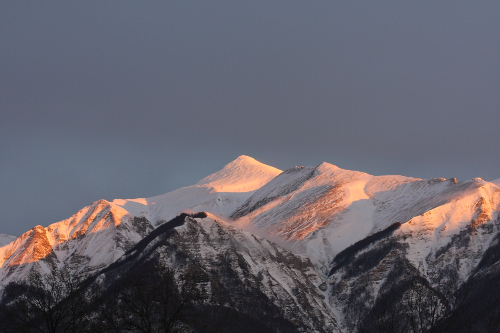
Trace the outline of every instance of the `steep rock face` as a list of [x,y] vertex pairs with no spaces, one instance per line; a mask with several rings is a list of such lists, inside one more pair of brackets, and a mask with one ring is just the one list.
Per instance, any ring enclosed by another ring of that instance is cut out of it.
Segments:
[[382,231],[374,242],[359,242],[339,253],[332,263],[332,268],[328,279],[323,287],[326,291],[331,306],[339,312],[342,319],[339,324],[347,331],[357,331],[357,325],[368,315],[383,292],[390,289],[391,285],[407,279],[417,271],[405,258],[407,247],[392,235],[395,227],[390,227],[387,232]]
[[196,269],[198,284],[207,294],[212,303],[223,299],[226,306],[234,308],[259,320],[272,315],[283,318],[291,322],[298,332],[340,332],[337,327],[336,320],[323,300],[323,296],[312,281],[319,282],[319,278],[314,268],[308,259],[296,255],[266,240],[235,228],[211,216],[206,218],[192,218],[184,214],[159,227],[101,274],[98,278],[105,285],[109,285],[128,271],[133,270],[142,262],[158,257],[180,273],[190,269]]
[[[332,262],[329,277],[325,285],[328,290],[330,305],[342,312],[344,328],[354,329],[356,324],[378,316],[377,312],[396,289],[404,295],[411,286],[410,281],[418,279],[427,292],[437,299],[444,299],[447,307],[453,308],[452,302],[463,286],[469,284],[482,274],[487,275],[489,271],[497,272],[500,262],[500,257],[494,255],[500,235],[500,190],[492,184],[476,180],[476,190],[461,191],[461,195],[402,224],[398,224],[384,232],[374,233],[375,238],[361,241],[339,253]],[[470,189],[469,185],[463,187]]]
[[33,266],[46,271],[51,266],[61,267],[65,266],[79,273],[88,274],[105,267],[113,262],[152,230],[151,224],[145,219],[132,216],[125,210],[104,200],[100,200],[81,210],[68,219],[51,225],[45,228],[38,226],[20,236],[13,242],[0,249],[0,262],[2,266],[0,270],[0,278],[3,284],[7,283],[14,278],[24,278]]
[[16,279],[21,278],[29,272],[29,266],[36,265],[39,260],[46,260],[52,263],[56,258],[56,257],[52,250],[52,247],[48,239],[46,230],[41,226],[36,226],[16,239],[15,241],[1,248],[0,249],[0,259],[3,264],[0,272],[2,280],[9,281],[9,277],[16,278]]
[[494,332],[500,330],[500,239],[500,216],[496,218],[495,227],[495,234],[488,247],[484,252],[479,263],[474,269],[470,278],[460,288],[457,293],[467,294],[467,299],[458,305],[456,312],[460,314],[454,326],[455,332],[470,332],[469,327],[475,327],[477,332]]
[[442,270],[453,271],[457,274],[453,278],[459,284],[463,283],[470,275],[479,262],[497,232],[497,220],[500,209],[500,189],[483,182],[483,185],[474,191],[465,192],[462,196],[412,219],[401,227],[400,232],[406,238],[405,242],[409,245],[408,257],[415,266],[421,265],[428,270],[432,280],[437,281]]

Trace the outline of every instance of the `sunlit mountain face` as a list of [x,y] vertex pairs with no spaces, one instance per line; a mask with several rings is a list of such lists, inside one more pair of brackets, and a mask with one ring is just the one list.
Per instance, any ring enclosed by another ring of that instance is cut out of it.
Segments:
[[[196,272],[193,287],[204,301],[194,306],[199,312],[228,310],[237,313],[241,323],[261,316],[262,331],[333,332],[365,331],[370,332],[439,332],[449,328],[459,332],[467,325],[483,332],[485,320],[500,312],[495,296],[500,294],[500,180],[488,182],[478,178],[459,182],[455,179],[422,179],[400,176],[373,176],[362,172],[346,170],[329,163],[323,163],[315,167],[295,167],[282,171],[247,156],[240,156],[217,172],[190,186],[151,198],[100,200],[82,209],[69,218],[46,227],[38,226],[17,237],[0,234],[0,284],[4,290],[15,281],[29,281],[35,272],[46,274],[63,271],[78,275],[82,292],[91,288],[113,288],[133,272],[144,270],[146,263],[155,262],[175,271],[174,278],[181,285],[188,275]],[[187,319],[178,319],[176,324],[194,331],[203,331]],[[480,312],[475,304],[481,299],[488,299],[492,305]],[[500,329],[500,322],[490,321],[491,330]],[[230,326],[242,331],[248,328]],[[399,320],[391,323],[391,316]]]

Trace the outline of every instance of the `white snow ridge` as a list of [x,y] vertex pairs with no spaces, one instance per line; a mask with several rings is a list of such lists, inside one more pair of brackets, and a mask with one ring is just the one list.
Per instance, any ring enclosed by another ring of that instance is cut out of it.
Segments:
[[[280,310],[285,321],[301,332],[334,332],[359,330],[361,325],[374,326],[374,318],[381,321],[381,304],[388,304],[391,295],[399,295],[398,303],[405,299],[416,281],[426,288],[426,296],[453,299],[468,284],[489,286],[488,281],[499,281],[500,272],[500,179],[490,182],[477,178],[461,182],[439,178],[425,180],[395,175],[379,176],[343,169],[326,162],[314,167],[296,167],[282,171],[243,155],[191,186],[149,198],[100,200],[81,210],[69,218],[46,227],[38,226],[17,237],[0,234],[0,286],[26,278],[31,270],[47,272],[54,268],[66,268],[96,281],[111,281],[144,260],[160,258],[179,271],[193,264],[200,270],[199,284],[214,298],[220,290],[233,291],[235,302],[224,305],[243,311],[239,306],[259,295],[260,306]],[[485,290],[478,287],[472,296],[482,298]],[[450,302],[445,309],[454,309]]]

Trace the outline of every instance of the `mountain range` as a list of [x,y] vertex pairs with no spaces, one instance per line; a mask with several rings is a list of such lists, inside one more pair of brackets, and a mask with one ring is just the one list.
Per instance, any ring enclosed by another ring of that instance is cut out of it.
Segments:
[[[478,178],[459,182],[454,178],[421,179],[401,176],[374,176],[361,172],[342,169],[327,162],[314,167],[295,167],[282,171],[247,156],[240,156],[217,172],[190,186],[151,198],[98,200],[67,219],[47,226],[37,226],[18,237],[0,234],[0,286],[4,287],[12,282],[27,280],[32,271],[46,272],[63,268],[104,286],[111,286],[116,279],[140,267],[140,263],[156,258],[181,272],[196,266],[198,287],[205,290],[210,299],[227,299],[223,305],[262,322],[258,331],[335,332],[368,331],[392,331],[383,327],[394,325],[393,331],[404,331],[412,325],[414,332],[446,331],[444,326],[463,331],[467,325],[482,329],[485,316],[496,316],[499,306],[478,311],[477,301],[499,295],[500,288],[500,180],[488,182]],[[413,320],[416,306],[415,295],[426,308],[416,325]],[[391,324],[391,316],[409,319]],[[439,304],[438,308],[432,313],[433,304]]]

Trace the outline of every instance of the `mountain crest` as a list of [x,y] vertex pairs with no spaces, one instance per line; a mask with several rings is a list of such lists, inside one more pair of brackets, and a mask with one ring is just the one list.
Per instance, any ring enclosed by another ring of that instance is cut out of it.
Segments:
[[282,171],[278,169],[260,162],[248,156],[242,155],[238,157],[238,158],[224,166],[223,169],[215,173],[204,178],[197,183],[196,186],[212,187],[219,192],[247,192],[254,191],[258,189],[281,173]]

